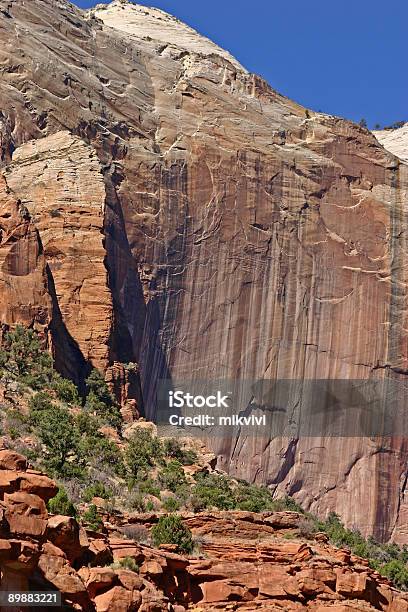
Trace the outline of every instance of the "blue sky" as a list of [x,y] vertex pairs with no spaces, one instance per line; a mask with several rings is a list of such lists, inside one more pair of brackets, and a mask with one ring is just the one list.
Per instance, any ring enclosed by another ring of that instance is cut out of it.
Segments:
[[[310,108],[349,118],[358,122],[363,116],[372,128],[376,123],[385,125],[401,120],[408,120],[408,33],[408,0],[244,0],[152,0],[138,3],[155,6],[175,15],[229,51],[250,70],[263,76],[275,89]],[[75,3],[84,8],[92,7],[97,1],[79,0]]]

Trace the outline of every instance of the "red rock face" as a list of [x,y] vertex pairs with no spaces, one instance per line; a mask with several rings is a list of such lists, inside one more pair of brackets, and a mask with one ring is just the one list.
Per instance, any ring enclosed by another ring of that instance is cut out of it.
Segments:
[[38,231],[35,226],[30,220],[26,210],[11,191],[5,179],[0,176],[0,290],[1,294],[0,305],[0,317],[1,323],[12,324],[22,323],[28,326],[35,324],[40,330],[46,328],[51,318],[51,301],[48,290],[46,271],[46,263],[41,242]]
[[[0,298],[3,324],[21,320],[49,326],[58,368],[78,381],[89,364],[110,369],[111,382],[125,379],[120,363],[138,363],[143,394],[123,392],[127,420],[143,409],[154,417],[154,395],[158,378],[377,378],[403,375],[408,371],[406,245],[407,166],[382,148],[372,134],[347,121],[308,111],[278,94],[259,78],[249,74],[222,50],[166,15],[119,2],[86,16],[67,3],[31,0],[30,5],[0,3],[12,17],[0,16],[0,60],[6,68],[0,79],[1,108],[0,143],[5,177],[12,193],[0,195],[1,204],[20,199],[36,224],[44,249],[43,255],[34,236],[4,250],[5,273],[14,280]],[[403,537],[398,514],[404,512],[406,450],[404,441],[356,439],[251,440],[238,438],[213,442],[222,467],[239,476],[276,486],[319,514],[335,509],[346,523],[383,538]],[[24,300],[19,286],[24,271]]]

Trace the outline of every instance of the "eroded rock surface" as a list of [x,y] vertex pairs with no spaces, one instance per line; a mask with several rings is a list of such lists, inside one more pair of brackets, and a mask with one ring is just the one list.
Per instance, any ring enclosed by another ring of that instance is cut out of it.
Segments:
[[[55,288],[50,327],[57,364],[77,379],[89,363],[104,367],[128,362],[137,363],[143,399],[125,394],[127,420],[141,410],[154,419],[156,386],[158,378],[373,378],[404,376],[408,371],[406,232],[407,166],[384,149],[370,132],[339,118],[314,113],[281,96],[259,77],[249,74],[225,52],[179,22],[161,12],[118,1],[85,14],[68,3],[57,0],[0,2],[0,95],[3,103],[0,119],[1,160],[15,199],[22,198],[36,221]],[[403,439],[383,440],[344,439],[256,440],[239,437],[212,441],[221,466],[236,475],[268,484],[297,497],[304,506],[322,515],[335,508],[345,522],[384,539],[402,534],[407,450]],[[34,295],[30,317],[36,319],[46,297],[42,273],[26,289]],[[19,302],[7,292],[0,297],[7,322],[18,318]],[[109,376],[121,380],[119,365]]]
[[379,130],[374,131],[374,133],[379,142],[388,150],[406,163],[408,162],[408,123],[403,124],[405,125],[395,129]]
[[[2,590],[55,590],[60,592],[64,604],[78,610],[101,612],[184,612],[189,609],[202,610],[325,610],[328,605],[335,612],[346,609],[395,611],[408,609],[407,595],[399,592],[390,582],[368,567],[368,562],[328,545],[322,537],[307,541],[299,537],[298,530],[302,516],[293,512],[264,513],[238,512],[223,512],[182,515],[184,523],[192,530],[199,547],[197,555],[188,557],[178,554],[176,545],[163,545],[159,550],[132,539],[132,528],[136,533],[142,524],[147,532],[159,518],[155,515],[108,516],[102,533],[86,531],[71,517],[48,514],[45,502],[56,493],[55,484],[50,479],[29,469],[25,458],[11,450],[0,450],[0,565]],[[22,483],[30,483],[29,493],[23,488]],[[125,568],[129,562],[133,563],[133,570]]]

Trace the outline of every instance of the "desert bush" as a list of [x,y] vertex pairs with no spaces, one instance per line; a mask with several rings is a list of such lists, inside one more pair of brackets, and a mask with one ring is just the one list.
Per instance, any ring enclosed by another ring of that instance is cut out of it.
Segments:
[[176,493],[178,489],[187,483],[187,482],[182,466],[180,462],[176,460],[171,460],[160,472],[158,476],[159,482],[164,489],[168,489],[174,493]]
[[104,379],[103,374],[94,368],[86,380],[87,394],[85,405],[85,410],[91,414],[97,416],[110,425],[119,430],[122,421],[119,408]]
[[161,517],[156,525],[155,524],[151,531],[152,540],[155,546],[159,546],[162,544],[176,544],[179,550],[188,554],[192,552],[193,548],[193,541],[191,531],[183,523],[180,517],[176,515],[169,515],[165,517]]
[[127,569],[137,573],[139,572],[139,567],[136,562],[134,558],[128,556],[120,559],[116,562],[110,565],[112,566],[109,566],[113,569]]
[[200,473],[196,475],[196,483],[192,490],[191,505],[195,511],[199,511],[214,507],[221,510],[232,510],[235,506],[235,499],[230,479],[226,476],[215,474]]
[[273,504],[270,510],[277,511],[290,511],[299,513],[304,515],[304,511],[302,508],[291,496],[285,496],[281,498],[277,498],[273,499]]
[[22,383],[35,389],[39,389],[50,384],[54,376],[53,363],[52,357],[43,347],[39,336],[36,332],[21,325],[17,325],[13,331],[9,331],[5,336],[0,351],[0,373],[6,373],[9,377],[17,379]]
[[58,399],[68,404],[79,405],[81,401],[76,385],[72,381],[55,374],[54,379],[52,383],[52,388],[55,392]]
[[82,517],[82,521],[87,524],[90,530],[95,531],[100,531],[103,525],[102,519],[97,510],[97,507],[92,503],[87,510],[83,513]]
[[112,497],[112,493],[103,483],[99,482],[95,482],[95,483],[86,487],[83,493],[83,497],[84,501],[89,502],[95,497],[98,497],[104,499],[109,499]]
[[181,502],[175,497],[168,497],[162,502],[162,506],[165,511],[171,513],[176,511],[180,509],[181,506]]
[[77,515],[77,510],[75,506],[69,498],[67,492],[64,487],[60,486],[58,491],[54,498],[49,500],[47,506],[50,513],[55,514],[60,514],[60,515],[76,517]]
[[145,478],[150,468],[163,457],[163,450],[161,442],[158,438],[153,436],[151,432],[146,429],[140,428],[134,431],[128,442],[125,454],[125,462],[128,472],[129,480],[140,479]]
[[197,453],[193,449],[189,449],[183,448],[178,440],[174,438],[164,439],[163,446],[163,452],[165,456],[178,461],[183,465],[193,465],[198,459]]
[[147,511],[146,506],[145,498],[142,494],[138,492],[133,492],[128,498],[127,504],[130,510],[134,510],[138,512],[143,513]]
[[147,544],[150,542],[150,537],[149,530],[143,525],[132,524],[128,524],[121,527],[121,533],[127,538],[135,541],[135,542]]
[[137,483],[137,488],[140,493],[147,495],[151,495],[156,497],[160,497],[160,489],[158,485],[152,478],[147,478]]
[[300,536],[311,540],[318,531],[318,528],[316,522],[313,518],[307,517],[306,516],[300,520],[298,526],[298,531]]

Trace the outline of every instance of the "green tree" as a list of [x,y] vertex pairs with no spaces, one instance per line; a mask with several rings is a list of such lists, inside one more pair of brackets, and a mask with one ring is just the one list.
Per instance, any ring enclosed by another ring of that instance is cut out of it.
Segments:
[[150,468],[158,461],[162,458],[163,454],[162,444],[158,438],[153,436],[148,429],[138,428],[132,435],[129,440],[125,453],[125,461],[130,479],[138,479],[144,477]]
[[13,331],[9,331],[5,336],[2,347],[0,351],[0,368],[10,376],[35,389],[39,389],[47,385],[52,381],[54,374],[52,357],[43,347],[38,334],[33,330],[25,327],[21,325],[17,325]]
[[78,452],[79,440],[78,433],[75,427],[74,420],[67,409],[53,406],[51,410],[43,410],[36,418],[36,425],[38,434],[42,442],[46,448],[46,452],[44,460],[46,466],[52,471],[59,475],[68,475],[76,473],[77,467],[74,462],[78,457]]
[[159,546],[162,544],[175,544],[178,546],[179,550],[188,554],[192,552],[193,548],[193,543],[192,534],[189,528],[184,525],[180,517],[176,515],[170,515],[165,517],[161,517],[156,525],[151,530],[152,539],[155,546]]
[[81,401],[76,385],[70,380],[64,378],[57,374],[55,374],[54,379],[52,386],[56,394],[58,399],[68,404],[79,405]]

